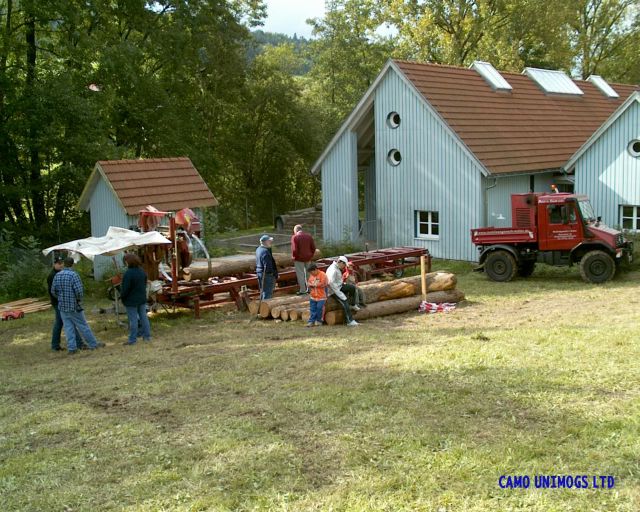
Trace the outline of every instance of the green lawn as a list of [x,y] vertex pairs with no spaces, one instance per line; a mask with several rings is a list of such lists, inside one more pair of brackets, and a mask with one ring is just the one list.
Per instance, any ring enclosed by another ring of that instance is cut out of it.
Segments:
[[[185,315],[153,318],[153,344],[123,347],[125,333],[108,318],[91,315],[93,326],[108,348],[71,357],[49,352],[50,313],[0,325],[0,510],[5,511],[234,511],[238,510],[319,511],[640,511],[640,271],[626,272],[602,287],[582,283],[576,270],[538,269],[532,278],[504,284],[492,283],[463,264],[438,264],[459,271],[459,286],[470,300],[454,313],[425,316],[410,314],[373,320],[353,330],[342,326],[305,329],[301,324],[252,321],[245,314],[209,314],[197,322]],[[614,475],[614,489],[500,489],[497,479],[502,475],[542,475]]]

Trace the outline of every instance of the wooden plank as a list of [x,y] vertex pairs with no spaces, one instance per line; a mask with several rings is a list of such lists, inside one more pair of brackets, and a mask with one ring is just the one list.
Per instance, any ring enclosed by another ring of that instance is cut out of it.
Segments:
[[2,304],[0,304],[0,308],[7,310],[13,309],[17,307],[26,305],[32,303],[39,302],[40,300],[41,299],[31,298],[25,298],[27,299],[23,299],[15,301]]

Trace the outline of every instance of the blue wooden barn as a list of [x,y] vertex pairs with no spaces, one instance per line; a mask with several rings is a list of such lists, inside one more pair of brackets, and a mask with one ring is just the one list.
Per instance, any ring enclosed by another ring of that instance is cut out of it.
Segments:
[[640,158],[639,87],[608,83],[597,75],[580,82],[559,71],[526,68],[522,73],[500,73],[489,63],[477,61],[467,68],[392,60],[387,64],[313,166],[312,173],[321,174],[323,197],[323,227],[325,241],[366,240],[377,246],[413,245],[427,247],[434,257],[473,261],[478,257],[468,235],[473,227],[511,225],[510,194],[549,190],[552,183],[562,190],[589,194],[596,212],[609,224],[640,230]]

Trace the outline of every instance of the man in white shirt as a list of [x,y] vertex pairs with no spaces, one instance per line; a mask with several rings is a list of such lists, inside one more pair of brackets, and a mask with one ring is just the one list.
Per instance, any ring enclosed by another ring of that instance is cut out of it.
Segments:
[[344,311],[346,323],[349,326],[355,326],[360,325],[353,318],[351,314],[351,309],[347,297],[342,289],[343,285],[343,272],[348,263],[348,259],[344,256],[341,256],[330,265],[326,272],[328,283],[328,296],[334,296],[336,300],[340,303]]

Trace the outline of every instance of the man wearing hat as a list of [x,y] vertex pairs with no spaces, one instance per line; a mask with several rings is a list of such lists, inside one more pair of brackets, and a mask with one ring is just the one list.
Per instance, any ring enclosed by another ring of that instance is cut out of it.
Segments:
[[[55,317],[52,331],[51,346],[52,351],[60,351],[64,350],[61,346],[61,335],[63,327],[63,323],[58,306],[58,300],[52,293],[51,289],[55,275],[63,269],[63,258],[59,256],[54,258],[53,268],[47,278],[47,287],[50,298],[50,302],[54,311]],[[75,334],[78,341],[78,348],[83,350],[86,346],[79,333],[76,328]]]
[[344,311],[347,326],[356,326],[360,324],[352,318],[350,303],[353,302],[353,295],[350,302],[345,293],[346,292],[352,294],[355,289],[352,285],[345,285],[342,278],[343,272],[347,266],[348,260],[345,256],[341,256],[331,264],[326,273],[328,282],[328,296],[334,296],[336,300],[340,303]]
[[273,238],[265,234],[260,239],[260,244],[256,251],[256,272],[261,292],[261,300],[267,300],[272,298],[275,286],[278,276],[277,266],[274,258],[272,254],[272,246]]

